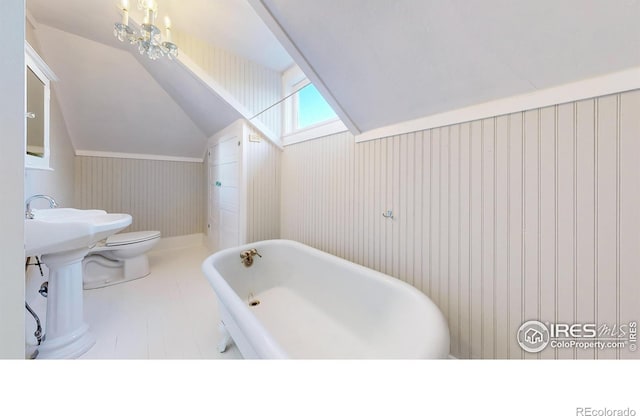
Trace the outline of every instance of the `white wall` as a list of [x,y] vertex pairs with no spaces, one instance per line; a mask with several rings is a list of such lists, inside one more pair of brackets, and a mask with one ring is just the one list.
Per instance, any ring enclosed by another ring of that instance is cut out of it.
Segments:
[[248,126],[249,137],[254,139],[245,142],[246,157],[244,161],[246,165],[247,189],[247,242],[251,242],[279,238],[280,234],[280,217],[281,165],[282,151],[272,143],[264,138],[257,129]]
[[2,150],[0,156],[0,193],[2,200],[0,207],[0,228],[2,232],[0,243],[0,318],[0,358],[24,358],[24,236],[24,176],[25,129],[24,106],[25,80],[24,41],[25,36],[24,1],[0,2],[0,37],[3,41],[3,61],[0,67],[0,136]]
[[[546,350],[539,354],[525,354],[516,343],[516,329],[529,318],[552,322],[625,324],[640,317],[638,272],[640,268],[640,171],[637,164],[640,159],[640,90],[628,92],[355,144],[353,135],[344,133],[286,147],[283,156],[281,230],[282,238],[294,239],[407,281],[431,297],[447,317],[451,333],[451,354],[463,358],[639,358],[628,350]],[[394,220],[381,217],[386,210],[393,210]]]
[[[206,229],[205,208],[206,198],[201,189],[206,189],[206,163],[177,162],[79,156],[75,158],[75,169],[75,183],[72,201],[78,208],[99,208],[114,212],[127,212],[133,216],[134,222],[126,231],[157,229],[161,231],[164,237],[201,233]],[[242,104],[252,111],[257,112],[277,101],[281,94],[280,76],[277,72],[181,33],[174,32],[175,40],[180,46],[184,54],[188,56],[224,87]],[[278,107],[259,118],[274,132],[279,132],[281,121]],[[259,235],[275,235],[270,227],[275,227],[275,234],[279,231],[278,221],[272,221],[268,227],[254,228]],[[254,144],[253,148],[268,149],[272,146],[264,141],[259,147]],[[261,153],[250,153],[259,159]],[[271,217],[278,218],[277,212]]]
[[204,209],[206,197],[203,192],[204,165],[200,162],[189,162],[90,157],[76,156],[75,161],[75,205],[82,209],[103,209],[109,212],[119,212],[131,214],[134,222],[124,231],[159,230],[163,237],[177,236],[202,233],[204,229]]
[[[35,194],[45,194],[53,196],[61,207],[72,207],[74,203],[74,160],[75,154],[56,92],[59,87],[56,82],[51,82],[50,114],[50,166],[54,171],[35,170],[29,169],[25,171],[25,198]],[[26,39],[38,54],[42,55],[36,31],[27,19],[26,26]],[[38,201],[33,203],[35,207],[47,207],[46,201]]]
[[[280,180],[282,149],[275,145],[256,129],[244,120],[238,120],[209,139],[211,157],[207,159],[208,172],[204,178],[207,182],[208,208],[208,244],[210,249],[217,250],[235,245],[230,240],[237,240],[242,244],[258,241],[280,238]],[[222,188],[217,188],[215,184],[219,179],[223,183]],[[241,146],[235,147],[236,139]],[[235,171],[241,174],[237,179]],[[230,143],[230,148],[223,143]]]
[[[182,52],[190,58],[231,94],[234,98],[251,112],[257,114],[279,100],[281,96],[281,74],[259,64],[240,57],[221,48],[210,45],[205,42],[179,31],[174,31],[174,41],[179,45]],[[279,137],[281,132],[281,105],[276,107],[255,118],[263,123],[274,133]]]
[[[50,117],[50,165],[53,171],[37,170],[29,169],[25,170],[25,198],[37,194],[45,194],[53,196],[61,207],[73,207],[74,201],[74,161],[75,155],[63,117],[55,95],[55,86],[52,90]],[[46,201],[37,201],[33,203],[35,207],[47,207]]]

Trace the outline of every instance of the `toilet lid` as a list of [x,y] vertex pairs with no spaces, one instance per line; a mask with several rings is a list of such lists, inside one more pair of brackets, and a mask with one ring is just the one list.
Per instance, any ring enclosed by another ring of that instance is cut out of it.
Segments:
[[105,245],[108,247],[124,245],[136,243],[151,240],[160,237],[160,231],[142,231],[140,232],[135,232],[115,234],[107,238]]

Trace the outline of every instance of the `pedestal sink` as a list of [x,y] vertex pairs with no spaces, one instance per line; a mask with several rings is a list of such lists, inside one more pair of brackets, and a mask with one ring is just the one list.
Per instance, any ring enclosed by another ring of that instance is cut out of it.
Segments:
[[41,261],[49,267],[46,328],[46,336],[39,348],[38,358],[77,358],[92,347],[96,342],[83,318],[83,288],[82,261],[91,247],[99,241],[127,227],[133,221],[129,214],[111,214],[101,210],[81,210],[69,208],[54,208],[52,209],[33,210],[33,219],[25,219],[25,256],[41,255]]

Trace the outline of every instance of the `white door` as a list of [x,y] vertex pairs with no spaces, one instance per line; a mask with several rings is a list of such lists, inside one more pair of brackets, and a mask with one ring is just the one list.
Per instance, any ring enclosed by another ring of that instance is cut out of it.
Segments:
[[240,160],[241,142],[237,134],[223,139],[210,150],[211,154],[209,166],[209,199],[210,203],[209,222],[209,232],[210,246],[215,251],[230,247],[240,245],[239,215],[240,211]]

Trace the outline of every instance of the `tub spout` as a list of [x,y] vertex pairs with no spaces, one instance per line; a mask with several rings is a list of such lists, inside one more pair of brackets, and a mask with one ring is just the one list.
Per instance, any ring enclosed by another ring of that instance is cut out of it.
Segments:
[[250,267],[253,263],[253,256],[257,255],[259,257],[263,257],[258,253],[257,249],[253,248],[254,249],[247,250],[240,253],[241,262],[243,263],[245,267]]

